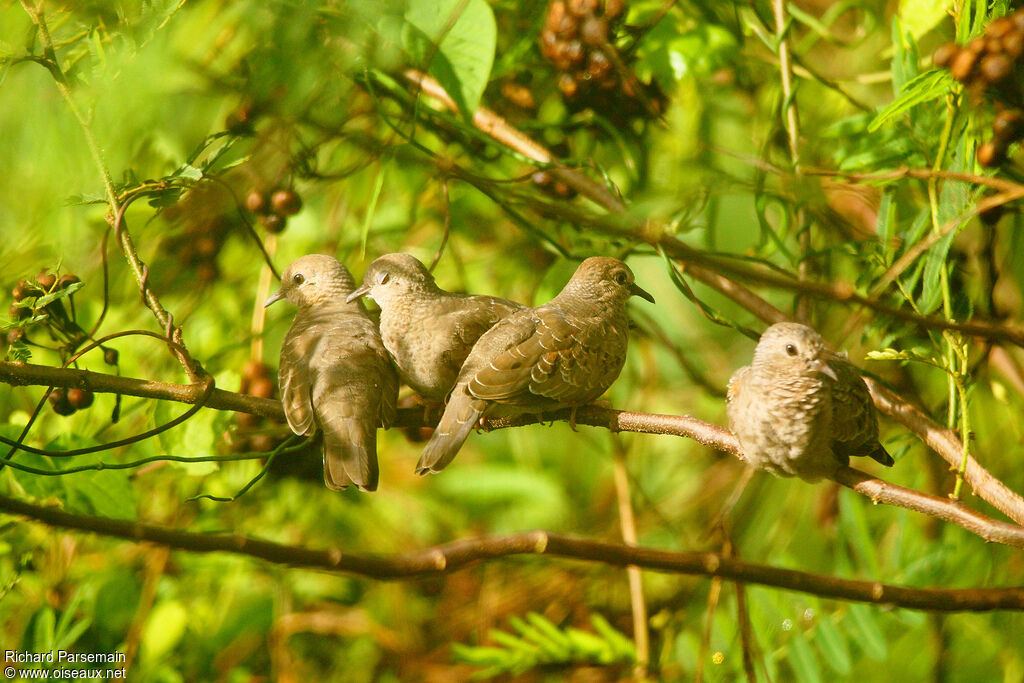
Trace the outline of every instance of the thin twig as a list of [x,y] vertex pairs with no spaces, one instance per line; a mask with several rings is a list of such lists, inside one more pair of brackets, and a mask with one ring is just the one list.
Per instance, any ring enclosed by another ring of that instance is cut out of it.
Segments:
[[[638,567],[631,565],[626,568],[629,586],[633,621],[634,642],[636,647],[637,659],[633,675],[637,681],[646,681],[650,657],[650,652],[646,608],[641,571]],[[636,546],[638,542],[634,515],[631,500],[629,479],[626,466],[626,449],[618,435],[612,434],[612,441],[614,456],[613,466],[614,470],[614,478],[621,531],[625,546]]]

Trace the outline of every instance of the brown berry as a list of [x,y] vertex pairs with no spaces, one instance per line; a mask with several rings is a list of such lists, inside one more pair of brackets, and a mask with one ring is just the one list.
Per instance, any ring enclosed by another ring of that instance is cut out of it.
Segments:
[[984,167],[991,167],[1000,165],[1005,159],[1005,154],[1006,150],[1005,146],[992,141],[984,143],[978,147],[977,154],[977,159],[980,165]]
[[8,344],[13,344],[20,341],[25,338],[26,334],[24,328],[15,328],[7,331],[7,340]]
[[219,273],[216,263],[212,261],[201,261],[196,265],[195,272],[197,278],[203,282],[208,283],[213,282],[217,277]]
[[268,452],[274,449],[277,444],[273,436],[266,434],[255,434],[250,437],[250,442],[253,452]]
[[1014,31],[1004,36],[1001,40],[1003,51],[1012,58],[1015,59],[1024,54],[1024,31]]
[[1024,132],[1024,113],[1017,109],[1011,109],[998,112],[993,122],[993,132],[996,138],[1001,141],[1013,141],[1021,137]]
[[962,50],[953,57],[949,67],[949,70],[954,79],[964,82],[968,80],[974,67],[977,57],[977,53],[969,50]]
[[55,287],[57,280],[56,276],[54,274],[48,273],[45,269],[36,276],[36,281],[47,293]]
[[543,56],[549,59],[554,59],[558,50],[558,39],[554,32],[548,29],[544,29],[540,35],[540,45]]
[[272,398],[274,391],[274,384],[268,377],[255,377],[250,380],[248,390],[248,395],[264,398]]
[[32,296],[32,290],[35,288],[24,279],[21,279],[12,290],[12,295],[15,301],[20,301],[29,296]]
[[49,394],[48,399],[54,411],[59,415],[66,416],[73,414],[76,409],[69,401],[67,391],[62,387],[56,387]]
[[1000,38],[1004,36],[1008,33],[1014,30],[1014,22],[1008,17],[1002,17],[992,22],[985,30],[985,35],[991,37]]
[[525,86],[511,81],[507,81],[502,86],[502,95],[516,106],[523,109],[536,109],[536,102],[531,91]]
[[193,245],[197,256],[207,260],[216,255],[219,247],[217,240],[209,235],[202,235],[195,239]]
[[254,189],[246,198],[245,205],[248,210],[253,213],[260,213],[264,212],[269,204],[266,194]]
[[609,19],[613,19],[621,14],[624,9],[624,0],[604,0],[604,16]]
[[278,214],[270,214],[265,214],[260,216],[260,222],[267,231],[273,233],[280,233],[286,228],[286,218]]
[[1024,31],[1024,10],[1017,10],[1014,14],[1010,16],[1011,21],[1012,21],[1017,29],[1018,30]]
[[549,5],[547,19],[547,28],[555,33],[559,38],[566,39],[571,39],[575,37],[578,25],[577,20],[566,12],[565,2],[561,0],[556,0]]
[[272,211],[283,216],[290,216],[299,212],[302,206],[301,198],[297,193],[289,189],[283,189],[274,192],[271,198],[271,203]]
[[608,23],[606,19],[601,18],[591,15],[583,19],[580,30],[580,34],[582,41],[588,45],[595,46],[600,46],[606,44],[608,37]]
[[989,83],[996,83],[1008,77],[1012,71],[1013,67],[1013,63],[1011,59],[1003,53],[986,55],[981,61],[979,67],[979,71],[982,77]]
[[245,364],[243,368],[243,378],[251,379],[261,377],[269,377],[269,367],[264,363],[255,359],[249,359]]
[[119,361],[119,352],[115,349],[109,348],[105,348],[103,355],[105,363],[112,366],[116,366]]
[[57,285],[59,289],[65,289],[74,284],[81,282],[80,278],[76,274],[69,273],[60,277],[58,281]]
[[13,304],[9,308],[9,317],[13,320],[21,320],[27,318],[31,315],[31,309]]
[[575,196],[575,192],[565,181],[557,180],[552,186],[553,192],[559,197],[568,199]]
[[594,50],[589,53],[588,60],[587,72],[590,77],[594,79],[600,79],[605,77],[612,69],[612,64],[606,55],[601,50]]
[[960,52],[960,47],[955,43],[951,42],[943,45],[936,49],[933,55],[933,64],[938,67],[945,67],[950,64],[954,57]]
[[72,388],[67,390],[67,400],[74,409],[78,410],[85,409],[92,405],[94,398],[93,392],[87,389]]
[[566,97],[571,97],[575,96],[578,90],[578,82],[570,73],[562,73],[559,77],[557,84],[559,88]]
[[582,44],[576,40],[567,42],[564,49],[564,56],[573,65],[577,64],[582,61],[584,54],[584,50]]
[[594,13],[598,6],[598,0],[567,0],[566,5],[568,12],[578,17],[583,17]]

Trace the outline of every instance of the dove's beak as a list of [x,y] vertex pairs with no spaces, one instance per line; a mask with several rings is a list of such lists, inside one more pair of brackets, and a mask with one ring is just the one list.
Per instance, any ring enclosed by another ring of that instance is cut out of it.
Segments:
[[370,286],[364,284],[360,287],[355,290],[349,295],[345,299],[346,303],[350,303],[359,298],[369,294],[370,290]]
[[813,370],[828,377],[834,381],[838,381],[838,377],[833,368],[821,359],[814,359],[811,363]]
[[264,308],[268,307],[274,303],[284,298],[285,296],[283,289],[280,289],[274,293],[266,300],[264,304]]
[[656,303],[654,297],[648,292],[634,283],[629,286],[629,288],[632,295],[639,296],[644,299],[652,303]]

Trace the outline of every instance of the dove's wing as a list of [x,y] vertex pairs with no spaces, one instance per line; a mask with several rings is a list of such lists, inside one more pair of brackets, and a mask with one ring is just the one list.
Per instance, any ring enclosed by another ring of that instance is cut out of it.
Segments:
[[878,428],[876,411],[867,387],[857,368],[841,356],[836,355],[828,360],[829,365],[838,377],[837,381],[830,382],[832,393],[832,413],[833,450],[841,457],[860,456],[869,456],[885,466],[893,465],[894,461],[891,456],[881,445],[878,440]]

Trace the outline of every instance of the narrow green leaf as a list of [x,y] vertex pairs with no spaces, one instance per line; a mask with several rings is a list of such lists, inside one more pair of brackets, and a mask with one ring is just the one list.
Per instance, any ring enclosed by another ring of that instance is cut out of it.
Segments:
[[908,112],[910,109],[923,103],[944,97],[948,93],[954,82],[948,71],[944,69],[936,69],[919,75],[907,83],[901,91],[900,95],[878,113],[868,126],[868,131],[873,132],[885,124]]
[[945,267],[946,259],[956,231],[951,231],[929,249],[925,258],[922,287],[922,293],[918,301],[918,307],[923,314],[931,313],[938,308],[942,300],[942,283],[941,270]]
[[855,633],[853,639],[870,658],[881,661],[887,657],[887,645],[881,629],[878,625],[872,609],[866,605],[854,604],[849,607],[851,626]]
[[830,618],[826,615],[817,624],[815,634],[815,641],[823,658],[832,670],[841,675],[849,675],[852,669],[852,659],[848,643],[842,632],[833,624]]
[[789,642],[791,656],[788,660],[798,682],[802,683],[823,683],[823,679],[820,665],[804,634],[794,629],[795,633]]

